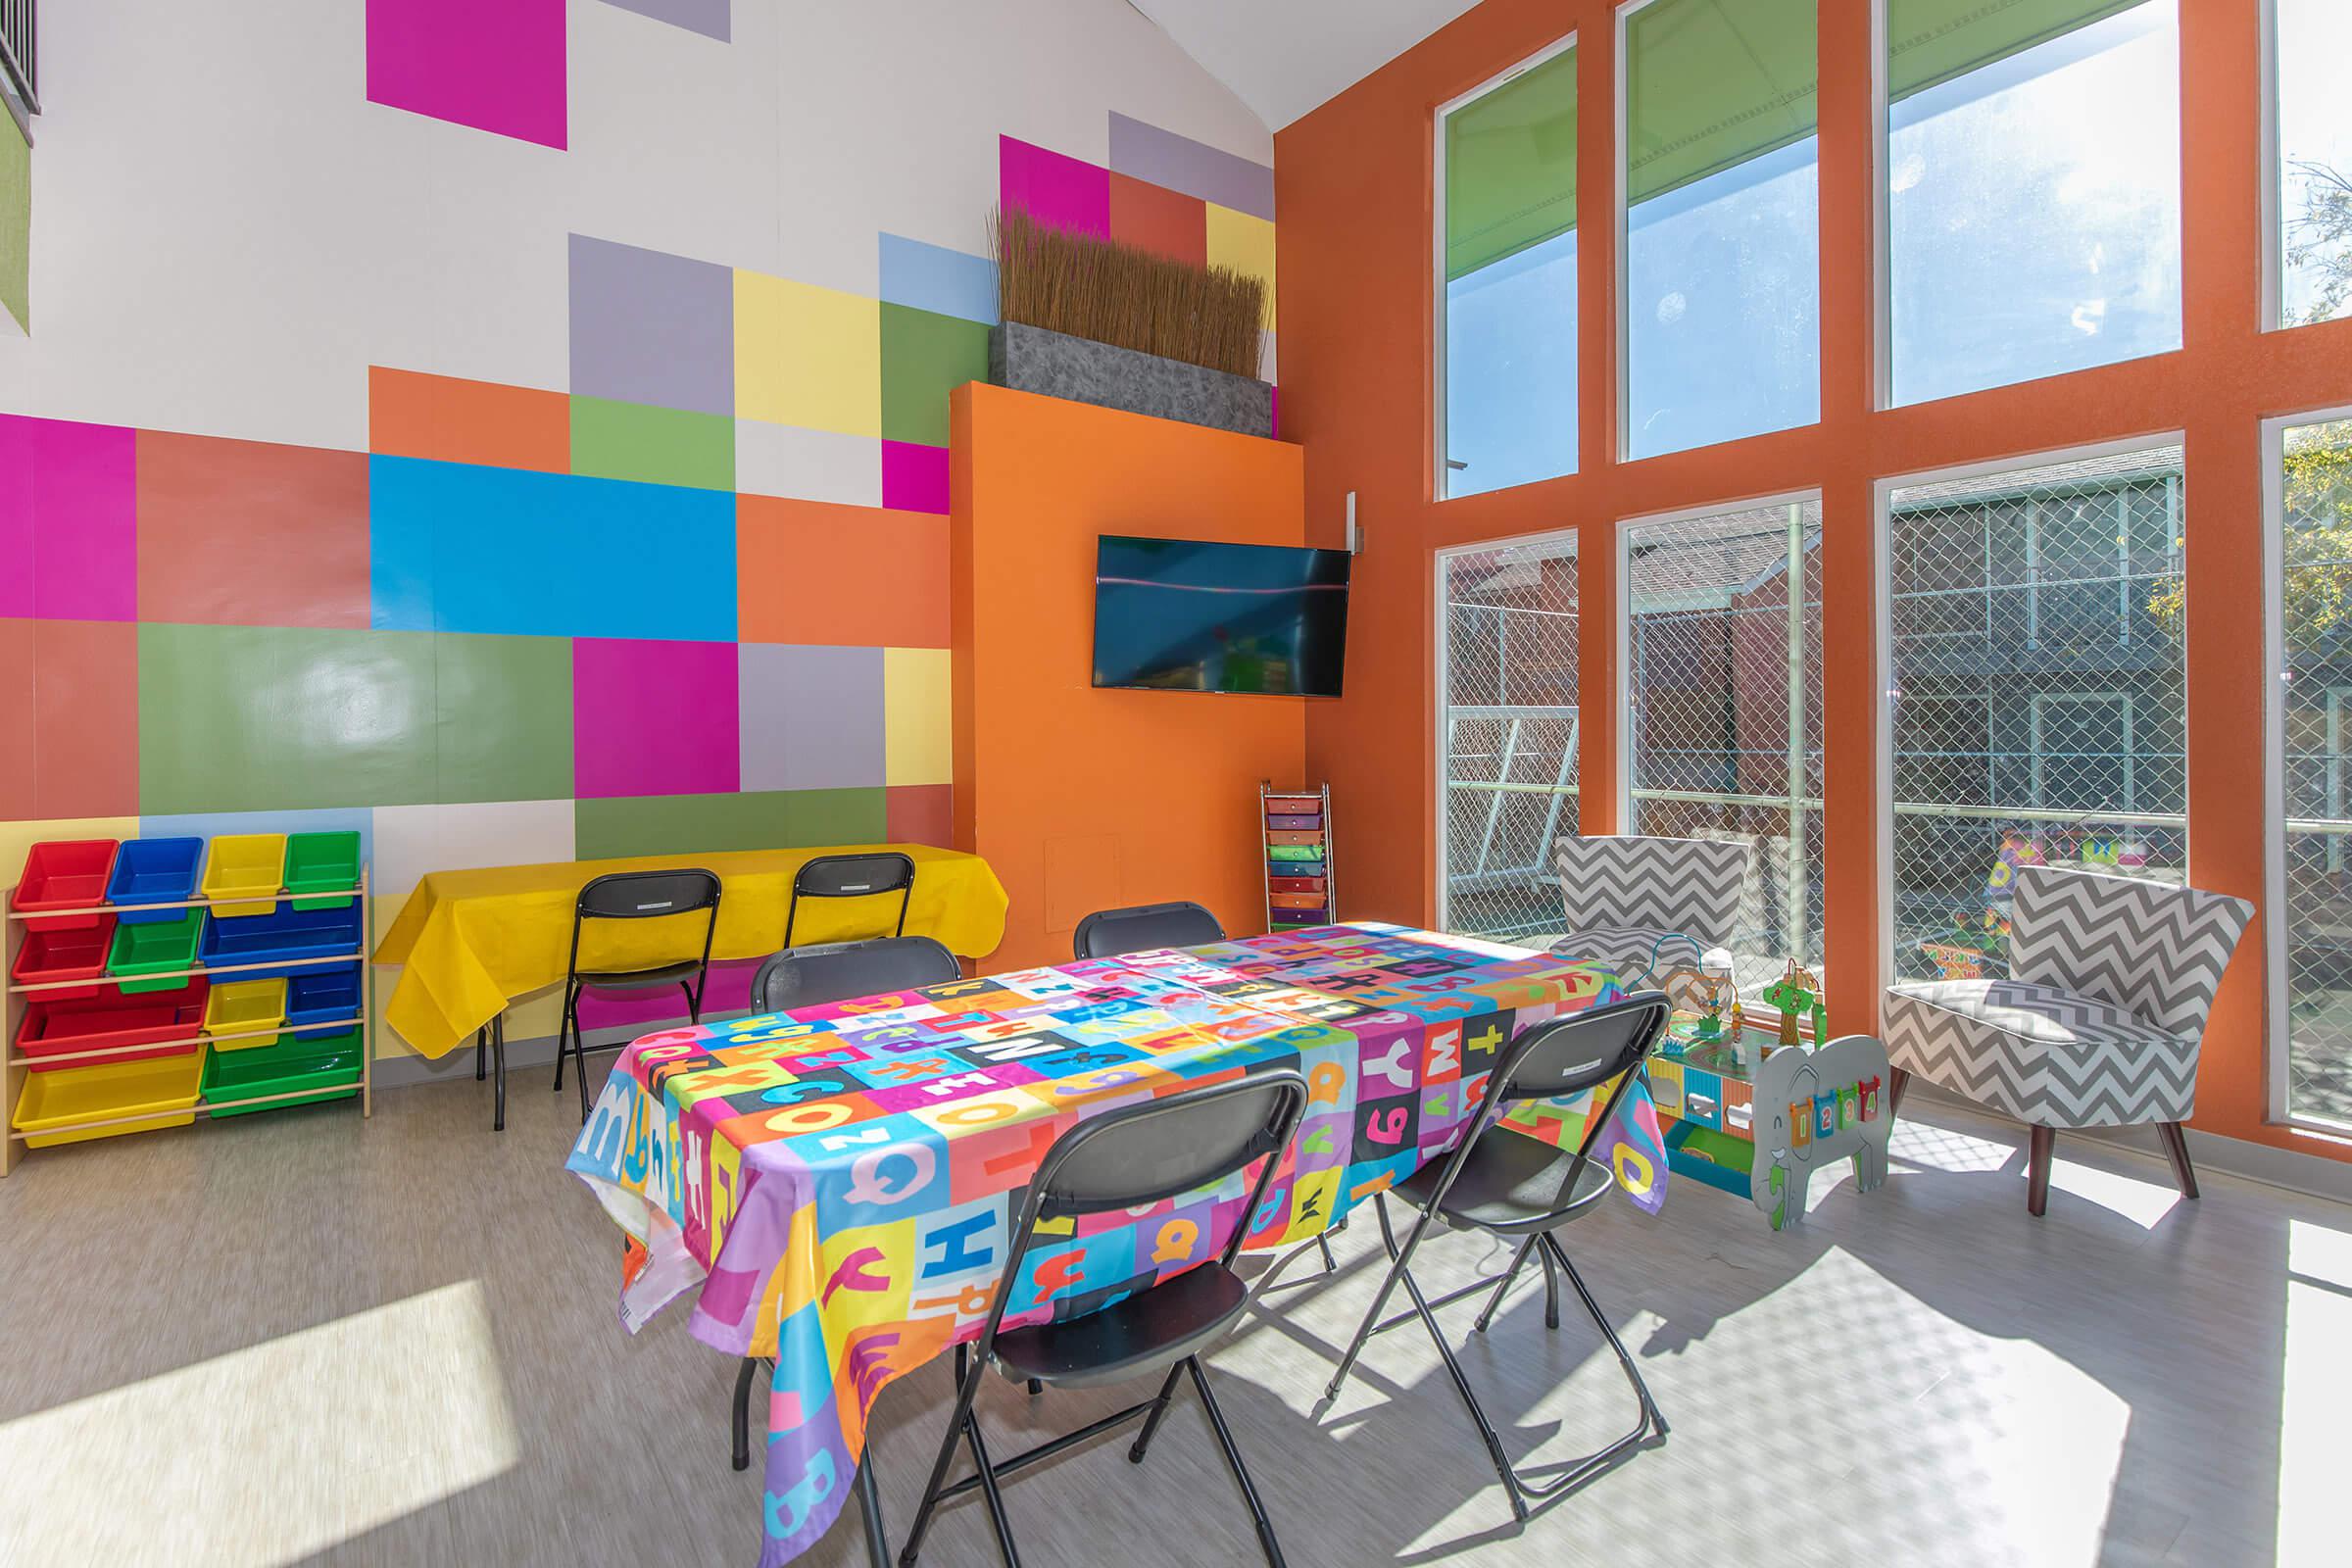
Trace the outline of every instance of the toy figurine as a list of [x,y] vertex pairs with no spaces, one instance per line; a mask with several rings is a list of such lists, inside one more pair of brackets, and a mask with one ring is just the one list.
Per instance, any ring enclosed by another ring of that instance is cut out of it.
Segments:
[[1778,1043],[1785,1048],[1800,1045],[1798,1018],[1800,1013],[1809,1015],[1816,1041],[1826,1043],[1829,1037],[1826,1009],[1819,1001],[1819,983],[1810,971],[1791,961],[1781,979],[1763,993],[1764,999],[1782,1011]]

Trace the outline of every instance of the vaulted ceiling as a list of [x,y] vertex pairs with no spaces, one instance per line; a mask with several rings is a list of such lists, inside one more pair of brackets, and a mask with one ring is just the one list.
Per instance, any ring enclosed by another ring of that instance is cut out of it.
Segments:
[[1471,8],[1477,0],[1129,0],[1259,116],[1270,129],[1281,129]]

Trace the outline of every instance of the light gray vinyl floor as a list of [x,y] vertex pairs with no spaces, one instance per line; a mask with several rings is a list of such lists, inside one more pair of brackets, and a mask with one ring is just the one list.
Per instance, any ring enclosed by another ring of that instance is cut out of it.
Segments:
[[[2178,1201],[2159,1160],[2066,1139],[2046,1220],[2028,1218],[2017,1130],[1915,1102],[1882,1192],[1824,1186],[1803,1228],[1776,1238],[1743,1201],[1684,1182],[1654,1220],[1613,1199],[1562,1237],[1646,1372],[1673,1436],[1517,1528],[1431,1345],[1414,1324],[1377,1339],[1337,1405],[1318,1409],[1319,1393],[1380,1272],[1369,1212],[1338,1240],[1342,1271],[1322,1287],[1281,1294],[1212,1359],[1222,1398],[1298,1568],[1375,1564],[1595,1565],[2345,1563],[2343,1412],[2352,1401],[2352,1210],[2208,1172],[2201,1202]],[[688,1338],[677,1308],[632,1340],[614,1318],[618,1235],[562,1166],[578,1108],[518,1073],[507,1134],[489,1133],[487,1093],[468,1082],[383,1095],[371,1123],[337,1105],[31,1154],[0,1192],[0,1563],[753,1565],[759,1544],[760,1479],[725,1462],[730,1362]],[[1020,1477],[1008,1502],[1030,1565],[1250,1564],[1261,1559],[1189,1391],[1141,1469],[1115,1438]],[[1514,1451],[1541,1462],[1592,1448],[1634,1421],[1617,1364],[1575,1305],[1549,1335],[1531,1280],[1483,1338],[1469,1334],[1469,1305],[1447,1314],[1467,1366]],[[946,1410],[944,1360],[891,1386],[876,1408],[879,1473],[894,1533],[903,1529]],[[1000,1383],[982,1400],[1000,1452],[1143,1394],[1026,1396]],[[946,1568],[997,1560],[977,1502],[947,1511],[922,1558]],[[1456,1236],[1424,1250],[1432,1290],[1501,1265],[1493,1248]],[[855,1510],[802,1562],[862,1565]]]

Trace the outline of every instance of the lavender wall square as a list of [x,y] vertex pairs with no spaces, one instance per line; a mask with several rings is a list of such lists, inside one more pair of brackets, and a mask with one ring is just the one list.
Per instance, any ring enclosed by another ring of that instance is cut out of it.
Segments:
[[1114,172],[1272,221],[1275,218],[1273,169],[1120,114],[1109,115],[1109,168]]
[[732,416],[735,397],[732,270],[724,266],[573,233],[569,241],[570,391],[592,397]]
[[880,648],[760,644],[745,644],[740,647],[741,760],[743,790],[864,788],[886,782],[884,655]]
[[608,4],[723,41],[731,40],[731,0],[605,0]]

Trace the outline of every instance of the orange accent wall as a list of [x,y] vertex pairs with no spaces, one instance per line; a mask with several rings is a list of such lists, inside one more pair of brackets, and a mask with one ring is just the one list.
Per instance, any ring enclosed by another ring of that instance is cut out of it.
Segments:
[[[1870,1026],[1880,1000],[1879,745],[1885,705],[1877,674],[1877,480],[1925,470],[2171,432],[2186,438],[2190,875],[2198,885],[2263,902],[2265,842],[2260,420],[2352,404],[2352,320],[2267,334],[2261,330],[2263,77],[2260,7],[2247,0],[2180,0],[2184,348],[2175,353],[1907,409],[1875,409],[1875,190],[1878,182],[1869,0],[1821,0],[1822,420],[1818,425],[1637,463],[1616,462],[1614,245],[1580,245],[1581,473],[1484,496],[1433,502],[1433,182],[1435,109],[1572,31],[1579,35],[1579,228],[1597,237],[1615,232],[1614,7],[1605,0],[1489,0],[1276,136],[1283,430],[1305,445],[1310,543],[1336,543],[1346,492],[1357,491],[1367,552],[1357,562],[1347,699],[1307,712],[1307,772],[1331,779],[1346,834],[1343,912],[1425,920],[1435,912],[1434,550],[1571,527],[1580,530],[1581,675],[1586,693],[1614,691],[1615,526],[1623,518],[1810,489],[1823,495],[1827,749],[1826,943],[1833,1016],[1842,1029]],[[2352,1159],[2352,1148],[2266,1120],[2263,924],[2258,917],[2224,982],[2206,1036],[2196,1126],[2232,1137]],[[1586,707],[1582,778],[1617,777],[1617,715],[1599,701]],[[1586,831],[1614,830],[1616,802],[1598,788],[1582,797]]]
[[1091,683],[1096,538],[1108,533],[1293,546],[1304,542],[1303,466],[1298,447],[973,383],[953,393],[951,551],[956,845],[989,858],[1011,897],[1006,931],[991,968],[1067,960],[1076,922],[1095,908],[1180,899],[1205,903],[1233,934],[1264,930],[1255,787],[1263,779],[1295,784],[1305,775],[1301,699],[1098,690]]

